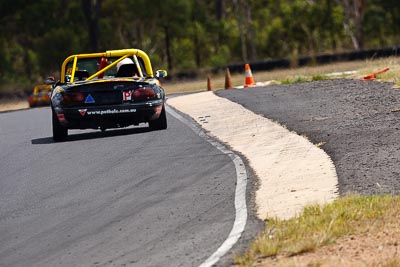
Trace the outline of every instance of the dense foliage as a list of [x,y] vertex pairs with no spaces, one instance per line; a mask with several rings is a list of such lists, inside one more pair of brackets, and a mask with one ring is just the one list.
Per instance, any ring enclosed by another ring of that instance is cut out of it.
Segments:
[[52,74],[56,75],[60,64],[65,57],[73,53],[81,53],[133,47],[142,49],[150,54],[154,65],[158,68],[165,68],[171,73],[186,70],[204,69],[239,62],[261,60],[272,58],[295,58],[301,55],[315,55],[319,53],[332,53],[353,50],[377,48],[397,45],[399,41],[400,3],[396,0],[203,0],[126,0],[122,1],[102,0],[38,0],[34,1],[14,0],[0,0],[0,50],[1,54],[0,69],[0,83],[1,87],[17,84],[25,86],[41,81],[42,77]]

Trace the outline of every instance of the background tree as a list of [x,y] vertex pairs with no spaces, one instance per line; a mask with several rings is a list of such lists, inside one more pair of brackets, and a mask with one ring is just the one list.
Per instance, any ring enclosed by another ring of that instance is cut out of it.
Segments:
[[82,10],[85,16],[88,27],[89,38],[90,44],[90,48],[94,51],[98,51],[99,45],[99,16],[102,3],[102,0],[81,0],[82,6]]
[[363,27],[362,23],[363,23],[364,14],[367,8],[367,0],[336,0],[337,3],[343,7],[345,16],[343,22],[344,28],[348,35],[350,36],[355,50],[359,50],[364,47],[363,32]]
[[234,63],[241,63],[276,58],[291,58],[294,67],[300,55],[309,56],[327,53],[395,46],[399,45],[400,6],[396,0],[261,0],[153,0],[127,0],[123,1],[103,0],[38,0],[30,2],[24,0],[0,1],[0,90],[13,90],[17,88],[31,88],[33,84],[40,83],[44,77],[52,74],[57,76],[62,60],[70,54],[136,47],[148,52],[155,68],[167,68],[172,77],[176,72],[205,70]]

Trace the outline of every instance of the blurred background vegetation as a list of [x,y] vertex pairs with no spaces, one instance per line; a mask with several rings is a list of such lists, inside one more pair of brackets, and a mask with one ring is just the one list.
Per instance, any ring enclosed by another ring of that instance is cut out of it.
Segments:
[[73,53],[87,53],[126,48],[139,48],[149,53],[155,69],[167,69],[171,75],[183,71],[205,70],[230,64],[280,58],[296,58],[303,55],[311,56],[323,53],[332,53],[397,46],[400,40],[399,30],[400,24],[400,2],[396,0],[204,0],[128,0],[121,1],[102,0],[0,0],[0,91],[8,91],[32,88],[33,84],[41,83],[44,77],[51,75],[58,75],[60,66],[64,58]]

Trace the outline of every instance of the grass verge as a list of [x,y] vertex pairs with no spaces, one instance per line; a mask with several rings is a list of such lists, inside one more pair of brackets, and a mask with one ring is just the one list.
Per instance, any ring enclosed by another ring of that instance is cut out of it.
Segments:
[[[301,215],[288,220],[281,220],[274,218],[270,218],[266,220],[266,229],[253,243],[246,253],[243,255],[235,257],[236,264],[240,266],[255,266],[258,260],[264,258],[275,258],[279,256],[288,258],[309,252],[315,252],[319,248],[326,245],[335,244],[338,239],[344,236],[363,234],[367,233],[372,235],[379,232],[383,229],[391,233],[400,233],[399,219],[400,215],[400,197],[387,195],[383,196],[365,196],[349,195],[336,200],[331,204],[323,206],[310,206],[306,207]],[[384,263],[378,262],[374,262],[367,266],[391,266],[390,263],[400,263],[399,259],[395,257],[394,258],[386,259]],[[320,261],[318,266],[324,265]],[[305,263],[305,267],[311,263]]]
[[[392,82],[400,86],[400,80],[397,75],[400,71],[400,58],[396,57],[389,57],[380,59],[345,62],[339,62],[334,64],[330,64],[289,69],[257,72],[253,71],[253,76],[256,82],[270,82],[274,84],[283,84],[321,80],[337,78],[352,78],[361,79],[366,75],[373,73],[388,66],[390,70],[377,76],[377,80]],[[164,85],[167,94],[172,94],[194,92],[207,91],[207,77],[205,76],[197,80],[187,81],[166,82]],[[219,73],[221,74],[211,75],[211,82],[213,90],[223,89],[225,82],[225,73]],[[244,74],[232,74],[231,79],[234,87],[241,86],[244,84],[245,78]],[[345,74],[347,72],[357,70],[355,74]],[[337,75],[328,75],[335,73]]]

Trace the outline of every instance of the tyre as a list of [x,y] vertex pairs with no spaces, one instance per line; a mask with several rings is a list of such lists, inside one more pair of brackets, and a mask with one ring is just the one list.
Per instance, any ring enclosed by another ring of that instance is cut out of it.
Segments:
[[167,119],[166,114],[165,107],[163,104],[161,113],[159,117],[159,118],[155,120],[149,121],[149,125],[151,129],[156,130],[162,130],[167,129]]
[[64,141],[67,139],[68,133],[68,129],[60,124],[56,115],[55,112],[52,112],[52,125],[53,137],[54,141],[58,142],[60,141]]

